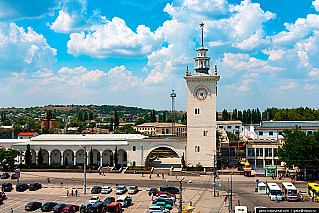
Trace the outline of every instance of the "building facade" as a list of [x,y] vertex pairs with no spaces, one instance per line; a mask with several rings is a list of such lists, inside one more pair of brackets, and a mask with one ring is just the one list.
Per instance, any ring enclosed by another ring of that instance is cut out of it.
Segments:
[[[172,124],[170,123],[142,123],[144,124],[137,125],[133,128],[136,130],[142,133],[154,136],[172,136]],[[186,125],[175,123],[174,128],[174,136],[181,137],[186,137]]]

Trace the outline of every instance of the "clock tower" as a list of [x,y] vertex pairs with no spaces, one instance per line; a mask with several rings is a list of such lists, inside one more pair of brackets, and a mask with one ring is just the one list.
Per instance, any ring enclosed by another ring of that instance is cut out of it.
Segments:
[[210,168],[214,167],[214,157],[216,154],[216,107],[217,81],[221,78],[217,74],[217,68],[215,64],[215,71],[214,75],[209,73],[210,67],[210,57],[207,56],[208,49],[204,48],[203,35],[204,22],[199,25],[202,29],[202,44],[200,48],[196,50],[197,54],[195,61],[194,74],[190,73],[187,68],[186,76],[184,78],[187,84],[187,137],[186,158],[187,166],[195,166],[199,163],[206,168]]

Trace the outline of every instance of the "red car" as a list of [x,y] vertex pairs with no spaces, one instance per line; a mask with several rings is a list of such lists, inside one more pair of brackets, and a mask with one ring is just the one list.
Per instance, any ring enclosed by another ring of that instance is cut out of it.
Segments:
[[155,195],[158,196],[162,194],[167,194],[168,196],[176,198],[177,197],[173,194],[169,194],[171,193],[164,191],[160,191]]
[[77,205],[70,204],[65,207],[64,208],[62,212],[65,213],[71,213],[79,211],[79,206]]

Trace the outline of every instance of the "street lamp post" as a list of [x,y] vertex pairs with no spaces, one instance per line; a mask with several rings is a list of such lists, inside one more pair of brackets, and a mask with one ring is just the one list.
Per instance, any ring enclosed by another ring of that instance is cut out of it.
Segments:
[[87,159],[86,146],[79,146],[83,148],[84,152],[84,167],[83,165],[84,173],[84,194],[86,194],[86,171]]
[[214,197],[216,197],[216,186],[215,188],[216,182],[216,150],[214,155],[208,154],[206,155],[212,156],[214,157],[213,164],[213,189]]
[[[181,177],[183,178],[179,181],[180,187],[179,191],[180,190],[179,202],[179,206],[178,213],[182,213],[182,182],[184,179],[184,177]],[[172,182],[170,180],[166,180],[168,182]],[[188,182],[191,183],[191,181]]]

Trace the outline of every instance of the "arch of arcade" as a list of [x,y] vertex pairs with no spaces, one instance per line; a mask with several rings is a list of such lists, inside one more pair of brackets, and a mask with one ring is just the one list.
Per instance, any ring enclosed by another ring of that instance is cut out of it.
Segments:
[[21,150],[22,156],[19,161],[23,162],[27,144],[30,144],[32,159],[32,163],[37,164],[36,157],[40,148],[41,148],[44,159],[44,164],[53,165],[53,164],[62,165],[84,165],[85,149],[87,158],[87,164],[90,164],[90,155],[91,149],[93,154],[92,159],[94,164],[105,166],[114,166],[114,157],[115,151],[117,148],[118,158],[118,164],[124,166],[140,166],[142,167],[148,164],[149,157],[152,152],[161,148],[168,149],[175,153],[179,158],[186,153],[186,138],[150,138],[146,136],[138,134],[106,134],[84,135],[76,134],[72,135],[60,134],[44,134],[31,138],[30,141],[14,144],[11,146],[15,149]]

